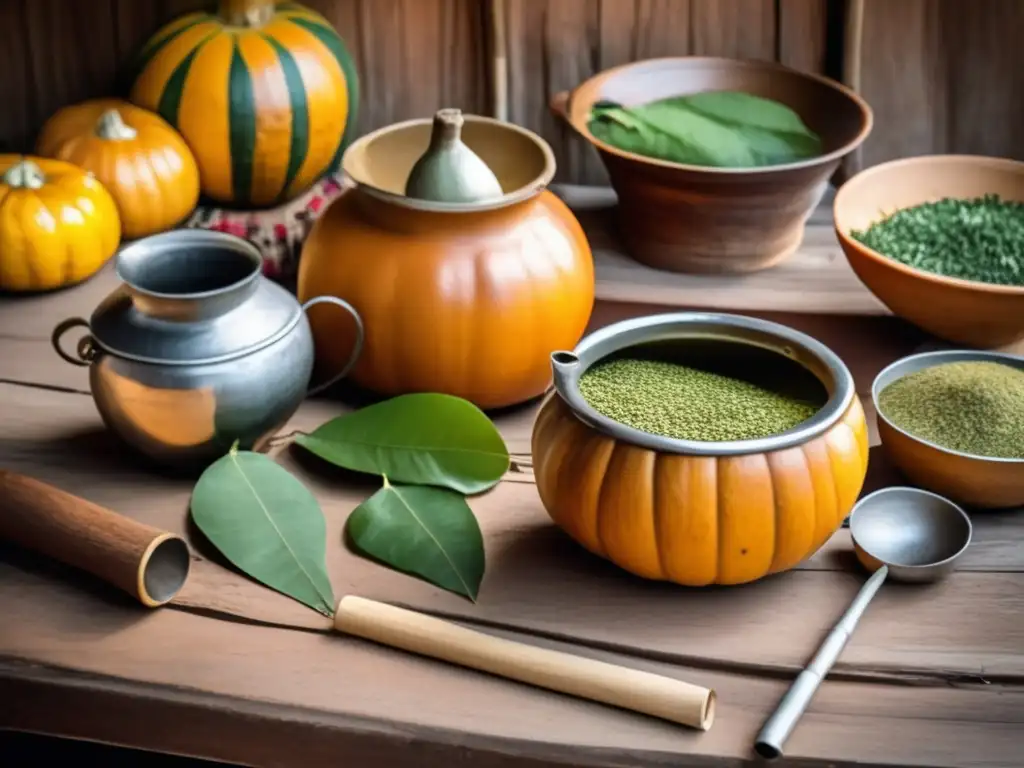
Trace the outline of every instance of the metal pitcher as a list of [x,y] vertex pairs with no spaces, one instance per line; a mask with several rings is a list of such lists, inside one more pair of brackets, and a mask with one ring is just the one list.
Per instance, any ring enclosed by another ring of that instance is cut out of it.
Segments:
[[[324,389],[347,375],[363,350],[364,323],[355,308],[337,297],[318,296],[301,305],[293,295],[262,276],[260,252],[249,242],[226,233],[198,230],[176,230],[135,241],[120,251],[114,266],[122,285],[103,300],[88,320],[71,317],[53,330],[52,343],[58,354],[69,363],[90,367],[91,392],[104,423],[130,445],[163,465],[205,464],[227,452],[236,439],[243,450],[256,447],[285,424],[308,394]],[[313,389],[308,389],[314,365],[314,344],[305,310],[321,301],[336,304],[351,314],[356,330],[353,352],[344,368]],[[69,354],[60,344],[64,333],[80,325],[89,332],[77,342],[76,354]]]

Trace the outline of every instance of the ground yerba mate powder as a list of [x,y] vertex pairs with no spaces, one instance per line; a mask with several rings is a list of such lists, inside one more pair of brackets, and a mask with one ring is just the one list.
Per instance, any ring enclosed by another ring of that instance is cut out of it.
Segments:
[[1017,286],[1024,285],[1024,203],[1002,201],[996,194],[973,199],[945,199],[900,210],[873,224],[864,231],[851,231],[850,236],[873,250],[908,266],[943,276],[993,284]]
[[887,386],[878,397],[879,410],[892,423],[910,434],[946,448],[975,455],[999,458],[1024,458],[1024,371],[999,363],[980,361],[965,361],[936,366],[909,374]]
[[820,404],[802,401],[736,378],[660,360],[621,358],[601,362],[586,371],[581,378],[579,388],[584,399],[598,412],[625,425],[653,434],[674,438],[702,441],[725,441],[761,438],[782,432],[809,418],[820,408]]

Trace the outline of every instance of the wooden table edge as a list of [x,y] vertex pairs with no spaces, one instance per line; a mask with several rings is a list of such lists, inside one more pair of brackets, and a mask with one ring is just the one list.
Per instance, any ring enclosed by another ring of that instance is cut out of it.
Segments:
[[[149,683],[33,662],[6,655],[0,657],[0,729],[80,739],[155,752],[252,765],[297,764],[318,765],[329,759],[353,765],[385,765],[389,768],[421,768],[428,765],[458,765],[471,758],[474,768],[565,768],[621,768],[625,766],[679,766],[684,759],[687,768],[729,768],[749,763],[742,759],[674,753],[644,752],[564,745],[423,726],[399,725],[379,718],[364,718],[312,708],[214,693],[192,688]],[[799,764],[808,768],[846,768],[846,762],[801,760]]]

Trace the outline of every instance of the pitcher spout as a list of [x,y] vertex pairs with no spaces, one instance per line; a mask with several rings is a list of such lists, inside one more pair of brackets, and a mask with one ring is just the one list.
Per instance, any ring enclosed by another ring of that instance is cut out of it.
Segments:
[[570,351],[556,351],[551,354],[551,359],[553,382],[555,389],[562,398],[566,399],[567,394],[572,388],[574,379],[578,376],[580,361],[576,354]]

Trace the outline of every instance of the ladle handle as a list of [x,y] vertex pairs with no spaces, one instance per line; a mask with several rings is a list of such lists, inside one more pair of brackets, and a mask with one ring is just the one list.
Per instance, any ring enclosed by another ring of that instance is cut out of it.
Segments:
[[814,696],[821,683],[840,655],[867,607],[886,579],[888,572],[887,566],[882,565],[864,584],[842,617],[829,633],[806,668],[800,673],[758,735],[755,744],[755,751],[767,760],[782,757],[784,744]]

